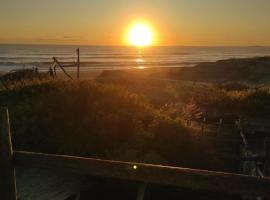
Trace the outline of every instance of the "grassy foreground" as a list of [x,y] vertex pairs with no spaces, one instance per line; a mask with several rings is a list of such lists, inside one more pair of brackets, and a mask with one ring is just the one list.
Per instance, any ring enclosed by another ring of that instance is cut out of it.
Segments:
[[[46,80],[47,81],[30,82],[26,84],[3,90],[0,93],[0,104],[9,108],[10,113],[12,130],[16,149],[43,152],[95,157],[100,158],[142,162],[175,165],[180,166],[219,170],[232,170],[232,160],[229,161],[221,157],[216,157],[213,153],[224,153],[224,148],[214,142],[208,141],[197,140],[190,131],[184,128],[177,118],[172,117],[168,114],[157,108],[150,102],[148,97],[130,91],[118,85],[99,83],[92,81],[73,82]],[[229,152],[234,148],[229,148]]]

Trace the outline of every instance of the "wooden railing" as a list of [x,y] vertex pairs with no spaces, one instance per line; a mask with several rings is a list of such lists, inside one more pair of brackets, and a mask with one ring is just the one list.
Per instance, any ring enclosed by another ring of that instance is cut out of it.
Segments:
[[55,171],[64,171],[70,173],[121,179],[166,185],[199,190],[206,190],[233,194],[261,196],[266,197],[270,197],[270,178],[261,178],[245,175],[228,173],[194,169],[166,166],[139,163],[125,162],[87,158],[62,155],[55,155],[38,153],[21,151],[16,151],[12,149],[8,112],[7,108],[2,108],[0,111],[0,163],[0,200],[16,200],[16,182],[15,171],[17,166],[22,166],[34,168],[40,168]]

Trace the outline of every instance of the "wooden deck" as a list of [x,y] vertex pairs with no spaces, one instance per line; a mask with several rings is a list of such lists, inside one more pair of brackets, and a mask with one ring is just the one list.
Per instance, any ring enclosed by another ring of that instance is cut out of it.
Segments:
[[20,200],[64,200],[71,196],[87,189],[91,188],[93,185],[90,178],[86,176],[76,175],[68,173],[60,172],[55,172],[47,170],[44,170],[36,168],[32,168],[18,167],[16,171],[17,198]]
[[[270,197],[270,178],[252,176],[248,175],[236,174],[203,170],[177,167],[126,162],[88,158],[78,157],[63,155],[56,155],[19,151],[13,150],[10,133],[9,118],[7,109],[3,108],[0,111],[0,194],[1,200],[34,199],[47,199],[54,200],[63,199],[67,196],[82,190],[83,187],[91,187],[91,182],[85,177],[95,176],[136,181],[149,184],[153,183],[197,190],[202,190],[243,195],[251,195],[265,197]],[[140,198],[143,199],[143,194]]]

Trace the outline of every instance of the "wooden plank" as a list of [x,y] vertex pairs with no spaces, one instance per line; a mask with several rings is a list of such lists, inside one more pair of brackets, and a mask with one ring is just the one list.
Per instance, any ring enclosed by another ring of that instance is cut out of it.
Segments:
[[262,196],[270,197],[270,178],[261,178],[244,175],[211,171],[174,167],[146,164],[115,161],[78,157],[59,155],[54,155],[28,152],[18,151],[14,151],[15,164],[19,166],[28,166],[59,171],[64,171],[72,173],[113,178],[161,184],[199,190],[208,190],[218,192]]
[[62,200],[66,199],[71,196],[92,188],[95,182],[90,178],[87,177],[87,176],[69,173],[61,172],[58,171],[56,172],[49,170],[36,168],[24,167],[16,167],[16,174],[17,196],[18,200]]
[[10,127],[8,110],[5,108],[0,108],[0,199],[3,200],[16,200],[16,187],[15,176],[15,172],[13,164],[13,154],[11,138],[10,133]]

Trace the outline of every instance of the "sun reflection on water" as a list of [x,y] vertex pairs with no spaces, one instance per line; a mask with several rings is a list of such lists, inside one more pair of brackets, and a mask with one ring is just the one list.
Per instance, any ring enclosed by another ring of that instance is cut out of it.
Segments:
[[146,69],[148,67],[142,66],[138,66],[134,68],[138,69]]
[[133,68],[139,69],[143,69],[148,68],[144,66],[145,59],[144,61],[143,57],[142,52],[143,51],[139,50],[136,57],[135,61],[137,66]]

